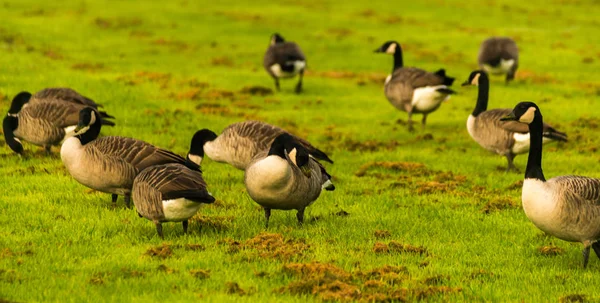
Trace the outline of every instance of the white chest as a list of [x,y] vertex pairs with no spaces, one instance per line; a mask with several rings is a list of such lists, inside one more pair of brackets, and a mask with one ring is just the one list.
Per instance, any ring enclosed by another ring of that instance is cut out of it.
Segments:
[[432,111],[439,107],[441,102],[442,102],[449,98],[449,95],[441,93],[436,89],[447,87],[443,85],[437,86],[429,86],[415,89],[413,94],[412,103],[413,107],[419,112],[423,112],[427,113]]
[[468,119],[466,124],[469,135],[474,139],[475,139],[475,127],[476,117],[472,116],[474,115],[469,115]]
[[248,191],[251,197],[256,201],[260,203],[260,200],[269,200],[286,198],[281,194],[285,193],[290,185],[292,174],[292,170],[287,161],[277,156],[269,156],[249,166],[246,172],[245,180]]
[[494,67],[488,64],[483,64],[483,68],[487,73],[499,75],[497,74],[505,74],[509,72],[511,70],[515,63],[515,59],[511,59],[505,60],[506,59],[501,59],[499,65]]
[[180,222],[188,219],[195,215],[201,206],[201,203],[197,203],[187,199],[183,198],[177,198],[179,199],[165,200],[162,201],[163,205],[163,210],[165,218],[165,221]]
[[558,222],[555,218],[555,213],[557,208],[557,204],[551,187],[547,183],[537,179],[528,178],[524,180],[522,192],[522,203],[525,214],[538,228],[547,233],[559,237],[561,233]]

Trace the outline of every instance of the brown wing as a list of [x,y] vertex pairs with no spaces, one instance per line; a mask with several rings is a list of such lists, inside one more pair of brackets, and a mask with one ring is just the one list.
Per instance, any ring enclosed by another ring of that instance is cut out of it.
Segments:
[[111,136],[99,138],[87,144],[92,144],[97,151],[105,155],[121,158],[135,167],[139,171],[151,166],[160,164],[175,163],[183,164],[186,162],[184,158],[170,151],[156,147],[143,141],[130,138]]
[[33,118],[47,121],[52,125],[62,128],[69,126],[77,125],[79,121],[79,111],[84,107],[71,104],[59,102],[43,102],[45,103],[40,103],[28,105],[22,110],[21,114],[24,115],[26,114]]
[[167,164],[163,165],[153,166],[145,170],[136,178],[136,182],[141,181],[145,182],[149,184],[160,192],[162,196],[162,200],[168,200],[172,199],[183,198],[202,203],[212,203],[215,199],[208,193],[206,184],[200,171],[193,171],[182,165],[178,164]]
[[53,99],[93,107],[97,109],[99,105],[92,100],[80,94],[74,90],[69,88],[47,88],[40,91],[33,95],[29,102],[35,103]]
[[[578,197],[584,200],[589,204],[600,205],[600,179],[591,178],[587,177],[579,176],[567,175],[569,176],[561,176],[553,178],[547,181],[557,184],[558,188],[562,188],[564,194],[568,194],[573,196]],[[573,201],[577,199],[568,199]]]
[[284,42],[272,45],[268,48],[264,58],[264,64],[266,68],[267,68],[274,64],[278,64],[282,65],[289,61],[296,61],[300,60],[305,61],[305,56],[300,48],[296,43],[292,42]]

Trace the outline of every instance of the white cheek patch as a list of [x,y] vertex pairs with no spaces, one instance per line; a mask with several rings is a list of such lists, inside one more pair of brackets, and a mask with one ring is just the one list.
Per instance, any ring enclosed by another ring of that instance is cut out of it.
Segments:
[[295,165],[297,166],[296,160],[296,156],[297,152],[296,148],[294,148],[288,153],[289,157],[294,164]]
[[480,75],[478,72],[474,77],[471,82],[471,84],[477,86],[479,85],[479,81]]
[[7,116],[12,117],[18,117],[18,114],[14,114],[8,113]]
[[396,51],[396,47],[397,47],[396,43],[392,43],[391,45],[390,43],[390,47],[389,45],[386,51],[386,53],[390,54],[394,54]]
[[190,160],[198,165],[201,165],[201,163],[203,159],[201,156],[196,155],[192,154],[188,154],[188,157]]
[[20,144],[22,144],[22,142],[20,141],[21,140],[16,137],[13,138],[13,139]]
[[530,107],[526,112],[526,113],[521,116],[519,120],[520,122],[529,124],[530,123],[534,120],[536,108],[534,107]]
[[91,114],[91,119],[89,125],[93,125],[96,121],[96,115],[94,111],[92,111]]

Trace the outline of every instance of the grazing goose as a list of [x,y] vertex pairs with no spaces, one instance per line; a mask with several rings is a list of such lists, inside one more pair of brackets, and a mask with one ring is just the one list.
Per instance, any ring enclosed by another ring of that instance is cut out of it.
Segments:
[[[199,154],[191,154],[187,156],[200,166],[205,154],[214,161],[228,163],[240,170],[245,170],[255,156],[262,151],[268,150],[276,137],[287,132],[280,128],[261,121],[245,121],[229,125],[218,137],[213,131],[206,129],[202,129],[195,134],[192,140],[193,149],[199,151]],[[296,141],[303,145],[314,158],[328,162],[333,163],[327,154],[316,148],[307,141],[292,135]],[[330,181],[330,176],[326,174],[324,189],[329,189],[334,186]]]
[[97,111],[88,106],[79,113],[79,121],[75,130],[75,136],[71,137],[64,142],[61,149],[61,158],[67,170],[79,183],[96,190],[112,194],[112,201],[116,203],[117,195],[125,195],[125,205],[129,206],[131,190],[134,179],[140,171],[148,167],[161,164],[176,163],[187,165],[198,170],[198,166],[182,157],[167,150],[161,149],[143,141],[130,138],[111,136],[103,137],[96,139],[101,129]]
[[320,195],[324,181],[324,170],[315,159],[309,156],[308,151],[289,134],[283,133],[276,138],[269,149],[259,153],[245,171],[245,184],[250,197],[264,208],[266,221],[265,225],[267,228],[272,208],[285,210],[298,209],[297,216],[299,224],[303,223],[305,208],[314,202]]
[[294,91],[299,94],[302,90],[302,82],[304,70],[306,66],[306,59],[300,47],[295,42],[286,42],[282,36],[276,33],[271,36],[270,44],[264,56],[263,65],[266,71],[273,77],[277,91],[280,91],[279,78],[292,78],[299,74],[299,80]]
[[478,63],[481,69],[485,70],[488,73],[497,75],[506,74],[506,83],[514,79],[515,73],[518,67],[518,49],[515,41],[507,37],[492,37],[485,40],[481,45],[478,56]]
[[195,215],[203,203],[213,203],[215,200],[207,190],[207,186],[199,170],[192,170],[187,167],[180,164],[171,164],[157,165],[144,169],[134,180],[132,192],[132,196],[134,204],[139,215],[153,221],[160,237],[163,238],[162,226],[161,222],[182,222],[184,233],[187,233],[188,223],[188,219]]
[[590,247],[594,249],[596,254],[600,259],[600,196],[600,179],[569,175],[556,177],[549,180],[545,179],[542,168],[542,144],[544,128],[542,115],[537,105],[531,102],[521,102],[502,120],[518,121],[527,125],[531,134],[531,143],[522,191],[522,198],[523,208],[528,218],[540,229],[546,233],[563,240],[573,242],[580,242],[584,243],[583,258],[583,266],[586,267],[588,262]]
[[[516,170],[513,161],[517,154],[525,153],[529,150],[530,140],[529,130],[525,124],[512,121],[500,121],[500,119],[510,113],[512,109],[495,109],[487,110],[488,103],[489,81],[487,74],[483,71],[478,70],[471,73],[468,80],[461,85],[465,86],[470,85],[478,86],[478,96],[476,105],[472,113],[468,118],[467,123],[467,129],[471,137],[482,147],[497,154],[505,156],[508,162],[507,171],[512,169]],[[567,141],[567,135],[554,129],[550,125],[543,123],[543,142],[558,141]]]
[[393,69],[392,73],[386,79],[384,89],[385,94],[390,103],[399,110],[404,111],[408,113],[408,127],[409,131],[413,131],[412,118],[412,114],[417,113],[423,114],[422,123],[422,127],[425,127],[427,115],[439,108],[442,102],[448,99],[450,94],[456,93],[448,87],[453,84],[454,78],[447,77],[443,68],[434,73],[431,73],[418,68],[403,66],[402,50],[400,44],[394,41],[388,41],[374,51],[376,52],[392,54],[394,58]]
[[[73,131],[77,126],[79,119],[79,112],[86,107],[85,105],[63,102],[42,102],[29,104],[31,95],[27,93],[19,93],[13,100],[7,115],[4,119],[3,124],[3,128],[4,136],[8,146],[15,152],[19,154],[23,154],[23,148],[21,140],[43,147],[49,153],[52,145],[58,145],[67,138],[73,135]],[[105,125],[114,126],[114,123],[106,119],[110,115],[99,115],[99,123]]]

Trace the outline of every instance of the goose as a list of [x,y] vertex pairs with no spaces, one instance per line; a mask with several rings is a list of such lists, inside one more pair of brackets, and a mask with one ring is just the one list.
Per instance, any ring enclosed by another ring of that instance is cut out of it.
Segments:
[[542,169],[542,144],[544,129],[542,113],[537,105],[532,102],[521,102],[502,120],[519,122],[527,125],[531,134],[531,145],[522,190],[522,204],[526,215],[533,224],[546,233],[563,240],[573,242],[580,242],[584,244],[583,257],[583,268],[587,267],[591,247],[596,254],[600,259],[600,196],[600,179],[570,175],[556,177],[546,180]]
[[[42,90],[35,93],[31,98],[29,102],[31,104],[38,102],[43,102],[50,99],[73,103],[92,107],[96,109],[103,106],[84,96],[80,94],[71,88],[59,87],[57,88],[46,88]],[[28,94],[28,92],[22,92]]]
[[90,106],[80,111],[78,124],[74,131],[76,136],[68,138],[61,146],[61,158],[67,170],[75,180],[84,185],[96,190],[112,194],[112,202],[116,202],[118,195],[124,195],[127,207],[129,207],[131,191],[134,179],[139,172],[148,167],[161,164],[178,163],[196,169],[200,168],[192,162],[170,151],[156,147],[143,141],[125,137],[109,136],[97,138],[101,128],[98,117],[99,113]]
[[187,233],[188,225],[188,219],[195,215],[203,203],[212,203],[216,200],[207,190],[207,186],[202,177],[201,171],[197,170],[192,170],[185,166],[177,163],[171,163],[169,164],[157,165],[146,168],[136,176],[133,183],[132,194],[133,201],[139,216],[144,217],[154,222],[159,236],[164,239],[162,228],[162,222],[182,222],[184,234]]
[[322,168],[314,158],[310,157],[307,150],[288,133],[284,133],[276,137],[269,150],[262,151],[256,155],[245,171],[244,182],[249,196],[256,202],[263,207],[266,221],[265,225],[267,229],[272,208],[286,210],[296,209],[298,224],[303,224],[305,208],[313,203],[320,195],[324,181]]
[[[512,121],[500,121],[500,119],[510,113],[512,109],[495,109],[487,110],[488,104],[489,82],[487,74],[481,70],[476,70],[470,74],[468,80],[461,85],[466,86],[471,85],[478,86],[478,95],[476,105],[473,111],[469,116],[466,123],[468,132],[472,139],[477,142],[480,146],[494,153],[505,156],[508,162],[507,171],[513,170],[517,170],[513,162],[514,158],[518,154],[526,153],[529,149],[530,143],[530,137],[529,130],[525,124]],[[567,142],[567,135],[544,123],[543,126],[543,142],[562,141]]]
[[507,37],[491,37],[482,42],[478,56],[478,63],[480,68],[491,74],[499,75],[506,74],[506,83],[514,79],[515,74],[518,67],[518,49],[514,40]]
[[[85,105],[63,102],[41,102],[29,104],[31,95],[27,93],[18,93],[12,101],[7,115],[3,121],[3,131],[5,140],[8,146],[17,154],[23,154],[24,150],[21,140],[40,146],[43,146],[48,154],[51,150],[51,146],[56,146],[71,136],[79,121],[79,112],[86,107]],[[115,126],[114,122],[107,120],[110,115],[102,113],[99,117],[99,123],[110,126]]]
[[[245,170],[255,156],[262,151],[268,150],[276,137],[284,133],[289,133],[279,127],[260,121],[245,121],[232,124],[225,128],[222,133],[218,136],[212,131],[208,129],[201,129],[194,134],[192,141],[193,150],[200,151],[196,154],[190,152],[189,156],[197,165],[201,165],[204,156],[206,155],[214,161],[228,163],[240,170]],[[307,141],[292,135],[296,141],[303,145],[308,151],[311,156],[319,160],[333,163],[327,154],[316,148]],[[331,190],[335,187],[331,182],[331,176],[328,174],[324,174],[324,189]]]
[[270,44],[263,58],[263,65],[265,69],[274,80],[277,91],[280,91],[279,80],[281,78],[292,78],[299,74],[299,80],[294,91],[299,94],[302,90],[302,82],[305,66],[306,68],[306,59],[300,47],[295,42],[286,42],[280,34],[274,33],[271,37]]
[[425,127],[427,115],[433,112],[439,108],[442,102],[448,99],[450,94],[456,93],[449,88],[455,79],[447,76],[443,68],[433,73],[414,67],[404,67],[401,47],[399,43],[395,41],[388,41],[378,48],[374,52],[392,54],[394,58],[393,69],[392,73],[386,78],[384,88],[385,95],[390,103],[399,110],[404,111],[408,113],[408,130],[413,132],[412,117],[413,114],[418,113],[423,115],[422,122],[422,127]]

